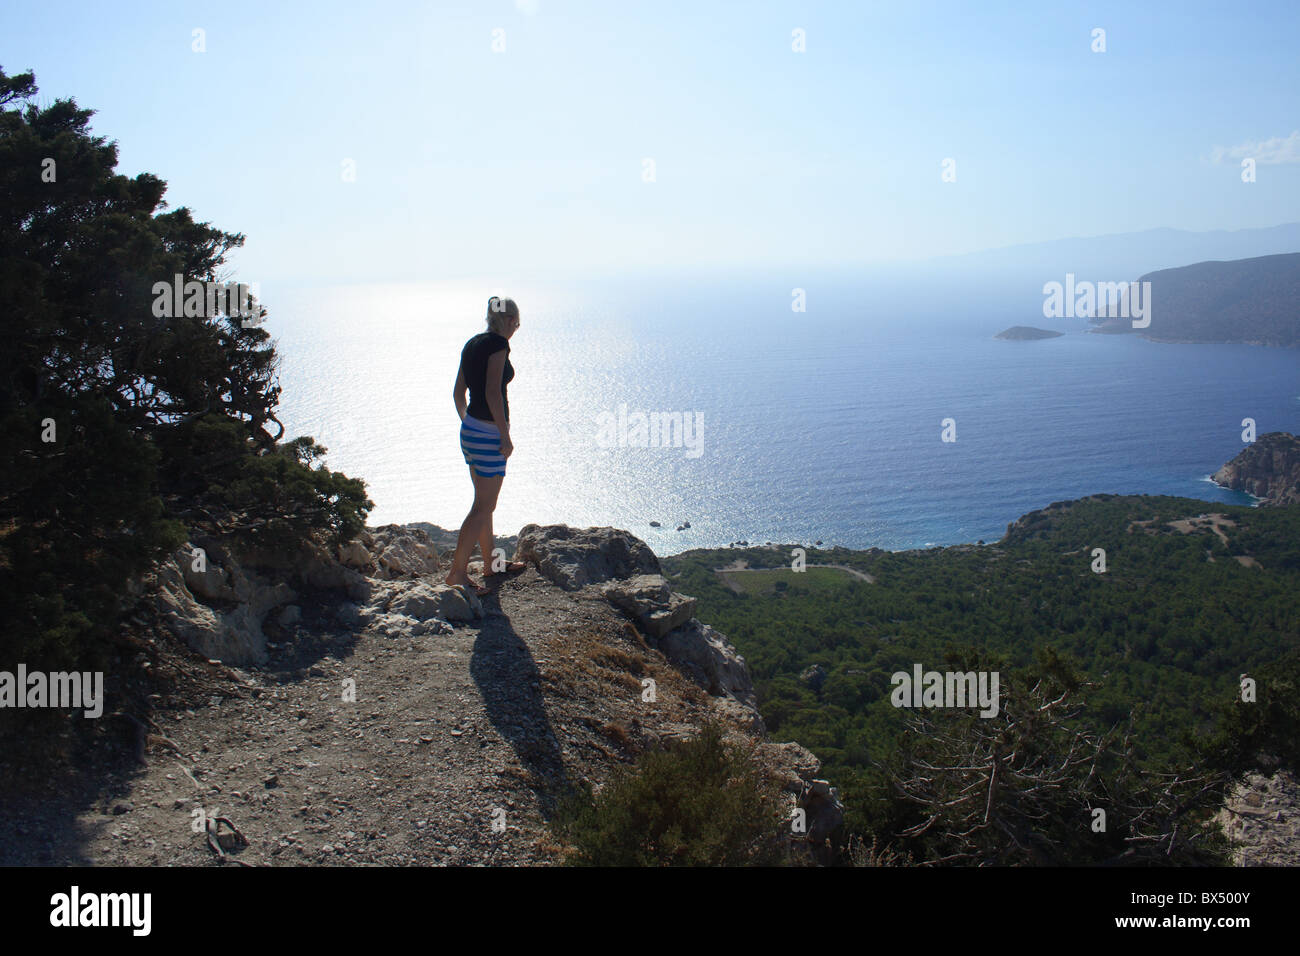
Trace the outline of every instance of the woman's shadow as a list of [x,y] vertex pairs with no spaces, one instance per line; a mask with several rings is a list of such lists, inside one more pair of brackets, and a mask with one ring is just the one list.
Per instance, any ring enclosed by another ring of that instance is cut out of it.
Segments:
[[511,745],[529,776],[528,782],[537,797],[543,819],[551,819],[559,800],[573,788],[563,761],[562,750],[545,711],[541,689],[541,674],[527,646],[514,630],[509,618],[498,610],[494,598],[484,598],[486,613],[471,655],[470,672],[481,693],[488,716],[498,733]]

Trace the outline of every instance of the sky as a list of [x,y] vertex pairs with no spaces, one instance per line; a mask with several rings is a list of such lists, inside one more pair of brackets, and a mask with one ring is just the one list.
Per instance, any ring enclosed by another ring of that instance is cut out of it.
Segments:
[[[221,228],[248,236],[233,261],[243,279],[318,283],[523,278],[891,263],[1047,240],[1167,227],[1192,230],[1257,228],[1300,219],[1300,3],[946,3],[479,0],[472,2],[69,2],[44,0],[0,8],[0,65],[8,74],[34,69],[43,104],[66,96],[95,111],[93,130],[119,143],[121,173],[152,172],[169,183],[168,201]],[[1242,182],[1241,159],[1256,159],[1255,183]]]

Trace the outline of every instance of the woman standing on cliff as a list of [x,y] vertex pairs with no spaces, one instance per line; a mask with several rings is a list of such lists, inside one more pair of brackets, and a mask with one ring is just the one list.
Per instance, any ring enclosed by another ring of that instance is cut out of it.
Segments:
[[[474,502],[460,529],[458,542],[446,581],[448,585],[472,588],[481,597],[493,589],[476,583],[468,577],[468,563],[475,544],[479,545],[483,557],[485,581],[525,569],[523,562],[511,562],[498,574],[491,574],[494,541],[492,519],[506,469],[506,460],[513,450],[509,429],[509,412],[506,388],[515,374],[509,359],[509,340],[520,326],[519,309],[512,299],[493,296],[488,302],[487,330],[472,337],[464,346],[453,391],[454,402],[461,420],[460,441],[475,490]],[[469,393],[468,406],[465,397],[466,389]]]

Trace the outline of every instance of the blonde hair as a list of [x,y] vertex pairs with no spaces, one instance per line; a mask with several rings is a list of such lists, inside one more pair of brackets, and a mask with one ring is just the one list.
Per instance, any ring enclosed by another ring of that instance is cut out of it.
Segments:
[[511,320],[519,320],[519,309],[513,299],[494,296],[489,299],[486,317],[488,329],[496,334],[504,334]]

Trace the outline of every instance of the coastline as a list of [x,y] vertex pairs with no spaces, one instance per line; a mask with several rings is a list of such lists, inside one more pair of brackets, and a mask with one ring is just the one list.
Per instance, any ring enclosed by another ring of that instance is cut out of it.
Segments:
[[1236,489],[1221,484],[1214,480],[1212,474],[1204,476],[1202,480],[1214,485],[1221,489],[1247,495],[1251,500],[1249,507],[1258,507],[1265,499],[1242,489]]
[[[904,554],[928,552],[952,548],[971,549],[996,546],[1001,539],[966,541],[892,549],[873,546],[855,548],[833,543],[818,545],[806,542],[775,542],[747,543],[741,547],[732,542],[716,545],[696,545],[675,550],[660,550],[633,528],[625,528],[628,532],[643,538],[658,557],[675,557],[697,552],[716,551],[729,551],[742,552],[751,550],[788,551],[794,548],[802,548],[809,553],[873,553]],[[1264,499],[1243,490],[1235,489],[1215,482],[1209,473],[1199,479],[1225,491],[1245,495],[1252,500],[1246,503],[1216,502],[1188,495],[1095,493],[1077,498],[1054,502],[1038,508],[1032,508],[1011,519],[1006,528],[1010,528],[1027,516],[1048,510],[1059,504],[1086,501],[1098,498],[1123,497],[1181,498],[1203,502],[1208,510],[1215,507],[1243,507],[1258,508]],[[498,536],[498,541],[515,541],[517,534],[508,537]],[[428,530],[433,526],[426,522],[412,523]],[[444,532],[451,536],[454,548],[456,532]]]

